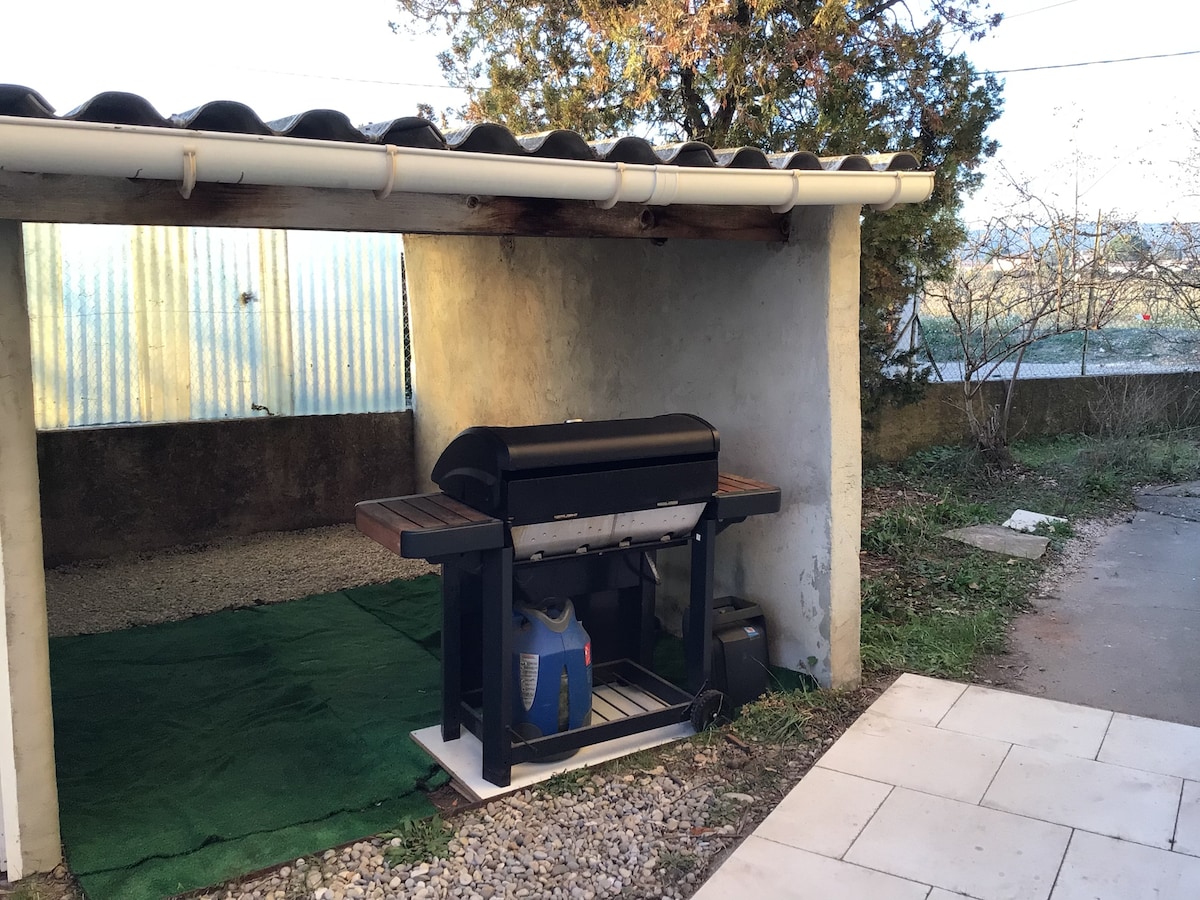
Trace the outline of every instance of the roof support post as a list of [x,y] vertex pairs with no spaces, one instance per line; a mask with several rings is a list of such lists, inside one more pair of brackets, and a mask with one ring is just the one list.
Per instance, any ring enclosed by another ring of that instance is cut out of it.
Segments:
[[828,547],[827,596],[822,629],[828,627],[828,677],[832,687],[854,687],[861,681],[860,631],[861,625],[860,559],[862,491],[861,412],[859,363],[860,281],[860,209],[854,206],[804,208],[792,211],[791,240],[813,250],[807,265],[811,288],[819,293],[813,299],[826,305],[823,366],[826,376],[828,431],[820,430],[820,441],[828,440],[828,512],[827,533]]
[[48,636],[39,493],[30,335],[21,222],[0,219],[0,613],[0,810],[9,878],[14,880],[34,872],[50,870],[61,861],[50,686]]

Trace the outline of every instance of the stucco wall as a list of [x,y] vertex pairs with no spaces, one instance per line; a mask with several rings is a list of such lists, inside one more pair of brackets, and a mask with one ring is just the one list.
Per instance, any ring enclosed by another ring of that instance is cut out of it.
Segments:
[[513,424],[694,412],[711,421],[722,433],[721,468],[779,484],[784,492],[782,513],[740,524],[722,534],[717,563],[717,590],[760,602],[768,613],[773,663],[814,673],[823,683],[851,683],[858,679],[858,545],[861,457],[857,368],[858,212],[856,208],[809,208],[794,212],[789,245],[675,240],[662,245],[640,241],[409,236],[405,246],[412,315],[417,469],[423,479],[449,438],[471,424]]
[[45,431],[37,435],[45,561],[51,564],[204,541],[220,536],[305,528],[352,521],[354,504],[360,500],[413,492],[412,414],[392,413],[247,419]]
[[[1025,380],[1018,383],[1009,431],[1015,438],[1074,433],[1094,433],[1107,429],[1120,431],[1125,422],[1177,426],[1200,424],[1200,373],[1181,373]],[[919,450],[936,445],[953,445],[965,442],[970,436],[962,409],[962,384],[931,384],[919,404],[883,408],[864,434],[864,455],[869,462],[892,462],[902,460]],[[992,382],[983,386],[988,404],[1003,404],[1005,384]]]

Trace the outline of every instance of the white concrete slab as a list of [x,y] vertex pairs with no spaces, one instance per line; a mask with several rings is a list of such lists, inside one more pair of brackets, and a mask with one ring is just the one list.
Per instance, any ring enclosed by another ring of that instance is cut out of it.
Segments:
[[1077,830],[1073,837],[1050,900],[1141,900],[1146,897],[1161,900],[1194,900],[1200,896],[1200,859]]
[[1175,834],[1175,841],[1172,849],[1178,852],[1194,856],[1200,856],[1200,782],[1192,781],[1185,781],[1182,793]]
[[814,900],[865,900],[927,900],[929,886],[770,841],[751,835],[735,851],[694,896],[695,900],[726,900],[755,897],[765,900]]
[[1091,759],[1096,757],[1112,718],[1111,712],[1035,697],[970,685],[938,724],[944,729],[990,738],[1028,747]]
[[935,727],[949,711],[966,689],[965,685],[919,675],[904,673],[871,706],[872,713]]
[[1097,758],[1102,761],[1144,770],[1200,781],[1200,728],[1192,726],[1120,714],[1115,714]]
[[1014,747],[1001,767],[982,802],[983,806],[1170,850],[1182,785],[1182,779],[1025,747]]
[[898,679],[826,753],[697,896],[707,900],[728,897],[875,898],[910,895],[911,886],[931,885],[925,900],[1192,900],[1200,899],[1200,728],[1137,718],[1084,707],[914,676]]
[[841,858],[894,787],[889,785],[826,769],[813,769],[780,803],[754,832],[757,836],[833,858]]
[[1071,833],[1068,828],[898,787],[884,802],[844,858],[848,862],[952,891],[965,892],[982,900],[1045,900],[1049,895]]
[[1009,749],[1010,744],[894,719],[867,711],[818,761],[816,766],[971,803],[977,803],[983,795]]
[[436,760],[473,800],[488,800],[544,781],[557,774],[583,768],[612,760],[646,749],[693,736],[695,732],[689,723],[681,723],[583,748],[568,759],[550,763],[523,763],[513,766],[510,785],[506,788],[494,785],[482,778],[482,745],[477,737],[464,728],[458,740],[447,742],[442,740],[440,725],[411,732],[412,739]]

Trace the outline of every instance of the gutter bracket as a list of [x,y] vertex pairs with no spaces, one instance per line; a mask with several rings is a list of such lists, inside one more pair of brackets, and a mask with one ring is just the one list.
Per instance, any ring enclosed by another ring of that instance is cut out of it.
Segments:
[[183,155],[183,179],[179,191],[184,200],[189,200],[197,182],[197,155],[195,150],[184,150]]
[[870,205],[874,211],[885,211],[890,209],[895,206],[900,197],[903,186],[902,178],[900,172],[894,172],[894,185],[893,192],[889,200],[883,203]]
[[775,205],[770,207],[770,211],[774,213],[785,213],[790,212],[800,199],[800,173],[797,169],[790,172],[792,183],[792,190],[790,198],[781,204]]
[[597,208],[606,210],[612,209],[621,198],[625,185],[626,165],[623,161],[615,163],[617,178],[617,182],[616,187],[611,195],[607,199],[594,201]]
[[392,193],[395,183],[398,164],[398,147],[394,145],[388,144],[384,148],[388,156],[388,175],[384,187],[373,192],[377,200],[384,200]]

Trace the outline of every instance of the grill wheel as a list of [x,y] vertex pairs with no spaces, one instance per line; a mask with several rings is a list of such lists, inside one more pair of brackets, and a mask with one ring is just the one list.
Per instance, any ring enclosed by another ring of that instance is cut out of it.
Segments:
[[692,703],[690,711],[690,722],[697,732],[705,731],[715,723],[720,716],[726,699],[722,692],[715,690],[705,690],[696,696]]

